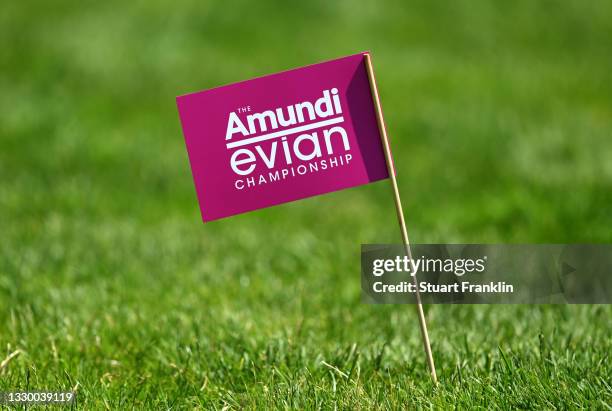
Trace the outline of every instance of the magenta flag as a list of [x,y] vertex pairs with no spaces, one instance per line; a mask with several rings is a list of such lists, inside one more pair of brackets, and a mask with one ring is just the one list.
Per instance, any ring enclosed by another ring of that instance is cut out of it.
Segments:
[[364,59],[366,52],[342,58],[177,97],[177,103],[203,220],[209,221],[245,212],[389,178]]

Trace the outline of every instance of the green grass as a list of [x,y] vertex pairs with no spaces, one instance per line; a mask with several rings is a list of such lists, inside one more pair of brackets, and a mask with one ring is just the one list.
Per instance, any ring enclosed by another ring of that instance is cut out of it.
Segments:
[[363,3],[317,1],[269,4],[188,2],[173,6],[160,2],[47,3],[8,2],[0,18],[0,190],[0,362],[15,350],[21,351],[0,372],[0,391],[78,389],[77,408],[342,408],[569,408],[610,409],[612,402],[610,359],[612,312],[609,306],[426,306],[440,386],[433,388],[426,370],[414,307],[360,305],[359,244],[400,241],[389,184],[381,182],[202,225],[174,100],[176,95],[366,50],[372,51],[411,236],[414,242],[612,242],[612,7],[604,2],[515,2],[496,5],[485,1]]

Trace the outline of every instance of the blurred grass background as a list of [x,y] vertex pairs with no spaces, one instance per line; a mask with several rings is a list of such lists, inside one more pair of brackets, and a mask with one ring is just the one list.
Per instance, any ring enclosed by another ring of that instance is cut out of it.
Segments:
[[427,376],[414,309],[409,306],[366,306],[359,303],[359,244],[400,241],[389,185],[381,182],[202,225],[174,99],[178,95],[362,51],[372,52],[412,242],[608,242],[612,241],[612,6],[605,2],[383,2],[178,2],[8,2],[0,13],[0,215],[0,361],[17,349],[21,353],[1,369],[0,390],[77,388],[79,408],[299,407],[306,408],[487,407],[610,408],[610,306],[428,306],[428,322],[442,385],[434,389]]

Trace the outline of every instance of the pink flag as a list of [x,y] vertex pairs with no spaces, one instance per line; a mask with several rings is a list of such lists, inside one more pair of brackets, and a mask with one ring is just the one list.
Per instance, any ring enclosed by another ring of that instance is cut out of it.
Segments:
[[177,102],[203,220],[209,221],[249,211],[389,178],[364,61],[364,53],[346,57],[178,97]]

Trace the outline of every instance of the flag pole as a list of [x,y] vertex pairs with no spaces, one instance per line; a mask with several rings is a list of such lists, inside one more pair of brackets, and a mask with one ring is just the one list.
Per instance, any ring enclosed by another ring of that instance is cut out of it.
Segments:
[[[397,216],[407,257],[412,260],[412,255],[407,231],[396,177],[394,169],[392,155],[384,121],[382,114],[382,110],[376,83],[370,53],[364,54],[367,72],[370,84],[371,93],[373,98],[378,126],[383,146],[388,172],[393,190]],[[432,380],[437,384],[437,378],[425,317],[418,287],[418,283],[416,275],[412,277],[416,288],[415,292],[417,312],[423,344]]]

